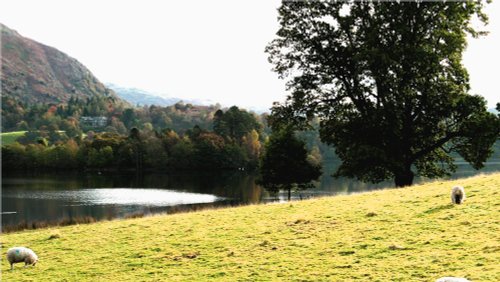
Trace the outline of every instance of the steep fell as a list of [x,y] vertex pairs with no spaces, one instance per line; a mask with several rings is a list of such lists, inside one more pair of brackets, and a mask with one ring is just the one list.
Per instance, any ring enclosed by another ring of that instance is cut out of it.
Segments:
[[8,97],[15,98],[26,103],[65,103],[72,97],[84,99],[94,96],[106,96],[119,103],[123,103],[112,90],[107,88],[82,64],[75,59],[56,49],[22,36],[19,33],[0,23],[1,35],[1,48],[2,70],[1,74],[2,90],[2,97]]

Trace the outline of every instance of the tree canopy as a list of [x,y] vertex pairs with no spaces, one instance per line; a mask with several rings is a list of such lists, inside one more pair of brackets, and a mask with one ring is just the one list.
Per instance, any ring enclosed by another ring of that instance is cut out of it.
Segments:
[[221,110],[216,111],[214,115],[213,128],[215,133],[219,134],[219,135],[228,137],[235,141],[240,141],[242,137],[254,130],[258,132],[261,130],[261,126],[253,114],[249,113],[245,110],[241,110],[236,106],[231,106],[225,113]]
[[290,192],[294,185],[300,188],[306,188],[310,182],[317,179],[321,174],[321,165],[318,160],[314,163],[308,160],[308,153],[305,147],[305,143],[296,137],[290,127],[286,127],[279,130],[274,131],[265,145],[265,152],[262,157],[260,170],[261,174],[261,179],[260,183],[270,190],[276,192],[282,189],[288,190],[288,198],[290,201]]
[[499,135],[499,117],[486,111],[486,102],[481,96],[469,94],[469,74],[461,62],[467,34],[477,37],[486,34],[472,27],[471,19],[476,16],[485,24],[488,19],[482,11],[484,3],[480,1],[450,2],[418,2],[302,1],[284,1],[279,9],[280,28],[275,39],[266,48],[277,73],[288,80],[290,94],[285,103],[274,105],[272,119],[275,124],[290,122],[303,127],[312,116],[321,118],[320,131],[322,141],[334,146],[342,163],[334,175],[352,177],[367,181],[378,182],[393,178],[397,187],[411,185],[415,174],[428,177],[439,177],[453,172],[455,168],[452,152],[458,153],[476,169],[480,168],[491,153],[491,147]]

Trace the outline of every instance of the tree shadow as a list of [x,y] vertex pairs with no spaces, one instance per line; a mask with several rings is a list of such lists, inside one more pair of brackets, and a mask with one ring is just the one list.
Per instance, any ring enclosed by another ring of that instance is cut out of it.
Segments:
[[440,211],[449,209],[453,207],[453,204],[447,204],[445,205],[437,206],[433,208],[427,209],[429,210],[422,212],[425,214],[432,214]]

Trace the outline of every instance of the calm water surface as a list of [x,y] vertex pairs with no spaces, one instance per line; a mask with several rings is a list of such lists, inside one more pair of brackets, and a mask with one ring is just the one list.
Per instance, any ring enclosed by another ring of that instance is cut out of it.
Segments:
[[[274,195],[255,183],[256,176],[244,172],[159,174],[155,173],[140,174],[130,173],[79,173],[75,172],[31,174],[5,172],[2,177],[2,226],[15,225],[23,221],[30,223],[36,221],[56,222],[60,220],[89,216],[99,219],[108,219],[137,214],[168,213],[193,210],[210,207],[230,206],[286,200],[287,195],[284,191]],[[325,173],[312,189],[294,192],[292,196],[294,200],[327,195],[348,194],[392,187],[392,182],[374,184],[345,179],[334,179],[328,175],[335,168],[333,163],[324,169]],[[466,177],[479,173],[500,172],[500,162],[492,162],[479,172],[474,170],[464,163],[460,164],[457,172],[452,178]]]

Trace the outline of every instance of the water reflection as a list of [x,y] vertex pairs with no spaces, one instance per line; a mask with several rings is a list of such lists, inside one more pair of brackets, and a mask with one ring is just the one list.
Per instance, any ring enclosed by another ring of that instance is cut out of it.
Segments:
[[105,188],[101,189],[84,189],[73,191],[63,190],[65,191],[29,191],[25,190],[17,191],[13,191],[9,190],[5,192],[4,198],[43,200],[54,200],[67,202],[67,206],[104,205],[132,205],[161,206],[167,206],[191,204],[204,203],[210,203],[224,199],[213,195],[192,193],[157,189],[131,188],[118,188],[110,189]]
[[29,174],[29,173],[4,174],[2,181],[2,226],[13,225],[23,221],[29,223],[39,221],[56,222],[63,219],[85,217],[89,216],[99,220],[126,216],[130,214],[147,214],[164,212],[168,213],[214,207],[258,203],[272,198],[263,188],[255,184],[255,176],[239,172],[235,173],[187,173],[165,174],[151,173],[147,174],[87,173],[68,172],[62,177],[56,174],[46,173]]

